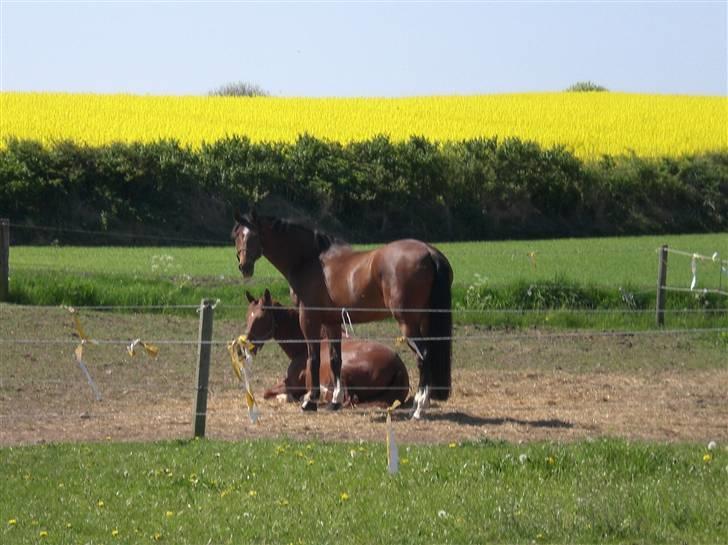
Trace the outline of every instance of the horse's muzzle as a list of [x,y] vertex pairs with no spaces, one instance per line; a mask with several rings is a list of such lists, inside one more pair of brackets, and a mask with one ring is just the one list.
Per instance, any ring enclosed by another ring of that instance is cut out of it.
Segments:
[[253,276],[254,270],[254,263],[251,263],[247,264],[241,264],[239,265],[239,269],[245,279],[250,278]]

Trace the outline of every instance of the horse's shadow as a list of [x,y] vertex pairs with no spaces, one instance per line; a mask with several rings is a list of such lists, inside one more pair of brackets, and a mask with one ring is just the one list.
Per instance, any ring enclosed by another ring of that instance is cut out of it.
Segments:
[[[544,419],[528,420],[509,417],[490,417],[486,418],[473,415],[458,411],[451,412],[437,412],[427,413],[423,419],[433,421],[446,421],[465,426],[500,426],[508,424],[514,424],[528,426],[535,428],[566,429],[570,429],[574,427],[573,423],[557,419]],[[411,417],[408,412],[403,411],[401,412],[395,412],[392,416],[393,420],[407,420]]]

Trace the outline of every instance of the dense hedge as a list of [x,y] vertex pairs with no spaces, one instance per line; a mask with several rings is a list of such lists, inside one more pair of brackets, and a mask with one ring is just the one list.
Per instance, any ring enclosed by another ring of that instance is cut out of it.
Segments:
[[[535,143],[513,140],[482,139],[440,144],[417,138],[397,144],[384,137],[344,145],[303,135],[294,144],[256,143],[235,136],[193,150],[170,140],[147,144],[114,144],[95,148],[64,141],[47,148],[34,141],[9,140],[0,152],[0,215],[20,224],[105,232],[129,232],[173,238],[228,240],[233,208],[256,202],[263,211],[291,217],[310,216],[331,231],[355,242],[380,241],[409,235],[433,241],[718,231],[728,231],[728,151],[680,158],[647,159],[634,156],[606,157],[588,164],[561,148],[544,149]],[[56,232],[15,229],[14,235],[21,242],[38,242],[62,236]],[[115,242],[101,234],[79,240],[80,235],[65,231],[62,242],[107,243]]]

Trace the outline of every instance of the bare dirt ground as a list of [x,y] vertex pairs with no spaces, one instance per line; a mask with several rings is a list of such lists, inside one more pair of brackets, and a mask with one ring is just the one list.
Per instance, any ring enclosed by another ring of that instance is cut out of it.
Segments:
[[[567,441],[608,436],[657,441],[728,441],[728,351],[724,343],[699,335],[641,334],[616,336],[530,332],[515,334],[460,326],[455,333],[472,338],[455,344],[453,352],[453,392],[449,401],[434,403],[422,421],[410,421],[408,410],[398,410],[394,419],[398,440],[405,443],[435,442],[445,443],[484,439],[515,441]],[[35,342],[0,344],[0,446],[65,441],[139,441],[192,438],[197,350],[195,344],[163,344],[157,360],[140,355],[130,359],[124,345],[112,343],[86,347],[84,357],[103,399],[97,402],[73,357],[72,325],[64,314],[40,315],[35,310],[4,321],[1,338],[34,336]],[[266,437],[347,441],[384,440],[384,409],[360,406],[336,412],[301,413],[297,404],[261,399],[262,390],[280,379],[286,364],[283,353],[276,346],[266,347],[255,360],[254,388],[262,415],[257,425],[248,421],[241,389],[230,371],[229,358],[222,341],[239,333],[239,323],[215,323],[217,344],[213,351],[206,429],[206,437],[233,440]],[[140,317],[103,314],[83,318],[88,332],[100,339],[118,339],[123,331],[138,329]],[[196,339],[195,318],[144,317],[144,327],[168,339]],[[391,332],[385,323],[367,331],[374,335]],[[410,383],[416,384],[417,372],[410,367]],[[408,365],[414,363],[409,353],[401,352]],[[54,340],[71,339],[65,343],[50,343]]]

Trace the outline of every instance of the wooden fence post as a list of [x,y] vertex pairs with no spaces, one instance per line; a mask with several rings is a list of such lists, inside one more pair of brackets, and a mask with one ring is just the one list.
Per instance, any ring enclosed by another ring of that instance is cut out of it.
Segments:
[[208,384],[211,353],[211,347],[213,326],[214,302],[208,299],[203,299],[200,306],[199,338],[198,351],[197,381],[197,392],[194,413],[194,437],[205,437],[205,431],[207,404]]
[[665,294],[667,270],[668,246],[663,244],[660,249],[659,257],[657,286],[656,309],[656,322],[657,326],[664,326]]
[[9,220],[4,218],[0,220],[0,302],[4,302],[8,300],[9,296],[9,251],[10,243]]

